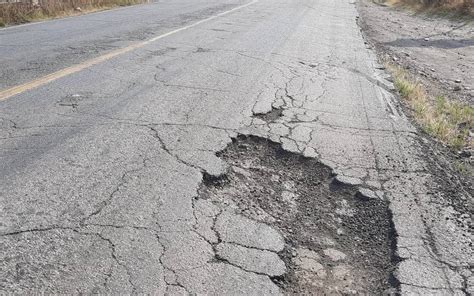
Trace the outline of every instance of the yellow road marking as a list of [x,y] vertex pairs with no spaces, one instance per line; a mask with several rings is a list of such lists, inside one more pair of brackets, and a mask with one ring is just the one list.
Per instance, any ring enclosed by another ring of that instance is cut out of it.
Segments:
[[13,96],[38,87],[58,79],[77,72],[110,59],[117,56],[142,47],[158,40],[196,26],[222,16],[256,3],[259,0],[254,0],[254,1],[234,8],[199,21],[190,25],[182,27],[166,33],[141,42],[135,43],[126,47],[119,49],[110,52],[79,64],[68,67],[23,84],[0,91],[0,102]]

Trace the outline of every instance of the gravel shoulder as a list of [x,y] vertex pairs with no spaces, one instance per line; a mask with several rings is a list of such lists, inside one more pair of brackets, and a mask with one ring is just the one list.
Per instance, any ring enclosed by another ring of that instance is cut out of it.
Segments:
[[[412,12],[365,0],[357,1],[357,7],[359,14],[358,23],[365,38],[367,47],[374,48],[380,62],[387,61],[404,69],[420,82],[431,98],[442,96],[449,100],[472,106],[474,105],[474,22],[464,18],[457,20],[430,15]],[[473,157],[468,149],[456,152],[425,133],[417,122],[412,118],[411,123],[416,126],[426,148],[426,158],[436,159],[437,163],[450,170],[448,175],[457,179],[455,183],[465,188],[473,188],[470,179],[474,170]],[[446,178],[446,171],[434,170],[432,173],[440,178]],[[405,114],[410,116],[412,112],[405,104],[400,104]]]
[[360,15],[359,23],[368,39],[376,48],[381,55],[393,61],[417,76],[427,87],[433,95],[441,95],[470,104],[474,104],[474,24],[465,19],[456,20],[418,14],[373,3],[369,1],[363,0],[358,2],[358,8]]

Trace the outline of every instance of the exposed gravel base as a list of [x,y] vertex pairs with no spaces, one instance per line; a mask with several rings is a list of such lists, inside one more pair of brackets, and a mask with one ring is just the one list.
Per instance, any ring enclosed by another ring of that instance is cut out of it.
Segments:
[[205,199],[221,206],[232,204],[244,215],[252,219],[266,223],[279,230],[285,239],[285,248],[280,254],[289,270],[283,277],[272,277],[287,294],[363,294],[368,292],[379,295],[391,288],[390,280],[396,259],[393,255],[394,235],[387,203],[382,200],[357,191],[355,187],[337,181],[330,169],[313,159],[283,150],[280,145],[262,138],[240,136],[218,155],[231,166],[228,173],[217,179],[208,177],[201,187],[199,199]]

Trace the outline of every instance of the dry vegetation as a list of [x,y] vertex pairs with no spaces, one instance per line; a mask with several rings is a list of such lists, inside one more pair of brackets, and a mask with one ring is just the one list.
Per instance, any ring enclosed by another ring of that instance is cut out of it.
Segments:
[[0,27],[8,25],[24,23],[44,19],[68,16],[80,13],[95,11],[120,6],[127,6],[147,2],[147,0],[40,0],[38,5],[34,5],[30,3],[20,3],[0,4]]
[[463,15],[474,16],[474,0],[384,0],[384,2],[390,5],[397,6],[402,6],[411,8],[417,11],[429,12],[434,13],[454,13]]
[[424,89],[422,85],[401,68],[390,64],[386,64],[387,69],[391,72],[394,78],[394,83],[401,96],[413,112],[413,117],[426,132],[452,148],[458,150],[465,148],[470,149],[474,149],[474,140],[470,134],[474,129],[474,108],[471,106],[448,100],[440,96],[435,98],[431,98]]

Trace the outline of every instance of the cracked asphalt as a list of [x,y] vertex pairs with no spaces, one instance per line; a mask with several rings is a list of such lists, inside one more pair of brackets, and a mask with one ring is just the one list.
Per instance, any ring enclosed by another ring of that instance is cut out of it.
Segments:
[[[413,127],[400,108],[391,83],[372,50],[367,48],[357,23],[358,14],[353,0],[215,1],[163,0],[149,4],[0,30],[0,89],[5,89],[171,31],[177,32],[0,101],[0,173],[1,233],[0,288],[3,293],[20,294],[43,293],[159,294],[262,295],[310,293],[346,294],[467,295],[474,294],[474,253],[472,245],[472,188],[461,188],[447,166],[440,164],[429,148],[430,142]],[[266,142],[270,153],[248,154],[263,148]],[[269,181],[279,185],[278,190],[268,191]],[[180,29],[211,17],[208,21],[184,29]],[[212,17],[233,9],[229,14]],[[242,137],[257,140],[245,142]]]

